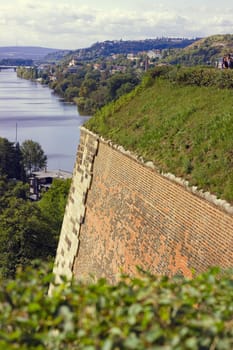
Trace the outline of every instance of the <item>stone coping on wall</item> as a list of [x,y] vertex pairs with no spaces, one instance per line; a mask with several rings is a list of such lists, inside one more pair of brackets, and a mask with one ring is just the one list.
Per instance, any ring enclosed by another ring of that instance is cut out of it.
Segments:
[[178,177],[171,173],[165,173],[161,171],[156,167],[152,161],[144,161],[143,157],[137,155],[131,151],[127,150],[122,146],[114,143],[110,140],[106,140],[100,135],[94,133],[81,125],[80,130],[88,133],[97,139],[106,144],[107,144],[114,149],[131,158],[143,165],[155,171],[165,178],[183,187],[188,191],[201,198],[216,206],[228,214],[233,216],[233,207],[230,203],[225,200],[221,199],[207,191],[204,191],[196,186],[191,186],[188,181],[180,177]]

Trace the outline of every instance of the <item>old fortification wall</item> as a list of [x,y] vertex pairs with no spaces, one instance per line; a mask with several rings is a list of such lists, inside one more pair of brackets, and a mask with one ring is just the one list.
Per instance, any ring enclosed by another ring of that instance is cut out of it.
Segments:
[[69,276],[73,274],[79,278],[89,278],[90,273],[98,278],[104,276],[114,283],[119,272],[135,273],[137,265],[154,273],[173,275],[180,274],[191,276],[193,270],[202,271],[211,266],[233,267],[233,209],[227,202],[219,200],[207,193],[200,192],[195,188],[190,188],[187,183],[170,175],[161,175],[153,167],[151,163],[145,164],[121,148],[113,146],[82,128],[81,137],[72,184],[61,233],[56,259],[55,272],[59,274],[65,274]]

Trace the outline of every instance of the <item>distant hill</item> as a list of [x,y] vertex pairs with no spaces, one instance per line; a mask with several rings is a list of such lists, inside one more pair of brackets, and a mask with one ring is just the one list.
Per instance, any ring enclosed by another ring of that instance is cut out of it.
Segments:
[[55,49],[51,48],[38,47],[22,46],[11,46],[7,47],[0,47],[0,59],[30,59],[34,61],[40,60],[45,58],[48,54],[56,53],[64,50]]
[[113,54],[121,54],[136,53],[144,51],[148,51],[154,49],[160,49],[183,48],[187,46],[196,42],[199,38],[194,39],[180,38],[155,38],[157,39],[134,40],[129,40],[125,41],[121,40],[115,41],[107,41],[94,43],[94,44],[87,48],[79,49],[72,52],[72,55],[76,55],[80,59],[87,60],[92,59],[96,59],[100,57],[105,57],[109,56]]
[[172,64],[180,64],[189,66],[200,65],[215,65],[217,61],[221,60],[221,58],[225,55],[233,52],[233,35],[229,34],[224,35],[215,35],[205,38],[199,40],[184,48],[180,50],[170,50],[169,54],[164,60]]
[[34,61],[42,60],[49,61],[57,61],[75,54],[80,60],[89,60],[96,59],[100,57],[106,57],[112,54],[118,54],[137,53],[142,51],[146,51],[154,49],[172,49],[183,48],[196,42],[199,38],[194,39],[180,38],[155,38],[157,39],[134,40],[122,41],[124,40],[114,41],[107,41],[95,43],[89,47],[75,50],[65,50],[41,47],[19,46],[0,47],[0,60],[5,59],[30,59]]

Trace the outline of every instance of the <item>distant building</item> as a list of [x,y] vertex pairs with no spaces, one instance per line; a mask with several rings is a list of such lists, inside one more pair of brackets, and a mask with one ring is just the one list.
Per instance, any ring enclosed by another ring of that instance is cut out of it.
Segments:
[[125,73],[126,71],[126,67],[124,66],[113,66],[111,70],[112,75],[113,74],[121,72],[121,73]]
[[161,52],[161,51],[157,49],[155,50],[151,50],[147,52],[147,56],[151,59],[155,59],[156,58],[160,59],[162,57]]
[[76,59],[72,59],[69,63],[69,67],[72,67],[77,65],[77,63],[78,63]]
[[38,71],[38,72],[47,71],[45,70],[50,70],[50,65],[48,64],[41,64],[37,67]]
[[96,63],[93,64],[93,69],[96,70],[101,70],[102,68],[102,64]]
[[48,171],[47,170],[43,171],[33,172],[32,175],[29,180],[30,186],[30,199],[35,201],[40,199],[41,195],[42,192],[47,191],[50,187],[54,179],[67,179],[72,178],[72,173],[66,171],[60,170]]
[[119,54],[112,54],[111,57],[114,61],[115,60],[121,55]]
[[127,54],[127,59],[130,60],[139,60],[140,58],[136,55],[132,53],[128,53],[130,54]]

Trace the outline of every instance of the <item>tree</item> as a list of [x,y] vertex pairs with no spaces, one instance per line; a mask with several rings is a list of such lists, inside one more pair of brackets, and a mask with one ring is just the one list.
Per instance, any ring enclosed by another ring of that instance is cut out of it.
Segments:
[[9,178],[14,178],[22,180],[24,179],[24,171],[22,163],[22,155],[18,143],[15,145],[14,143],[10,142],[5,138],[0,138],[0,174],[1,176],[5,175]]
[[119,94],[121,93],[117,94],[118,89],[120,89],[122,85],[128,83],[127,87],[126,88],[127,92],[129,92],[129,88],[130,86],[132,90],[139,82],[139,80],[137,76],[132,72],[128,73],[124,73],[126,74],[118,73],[117,73],[110,78],[107,83],[107,84],[109,88],[109,94],[111,98],[113,100],[117,98]]
[[75,87],[68,87],[65,92],[65,97],[68,101],[72,101],[75,96],[76,98],[79,94],[79,88],[74,86]]
[[116,97],[118,98],[123,95],[128,93],[133,90],[133,89],[135,86],[135,85],[129,82],[127,82],[123,84],[116,90]]
[[8,202],[8,206],[0,215],[0,270],[2,275],[6,277],[13,277],[15,273],[17,266],[26,266],[31,264],[32,260],[36,258],[46,260],[50,257],[54,257],[56,248],[56,241],[51,233],[50,223],[45,221],[42,217],[39,208],[34,203],[12,196]]
[[42,215],[41,211],[37,204],[29,201],[28,199],[29,186],[19,181],[9,180],[3,177],[0,180],[0,275],[9,276],[13,276],[18,265],[25,266],[31,263],[34,258],[39,258],[46,260],[55,255],[55,251],[57,243],[57,238],[54,237],[53,230],[50,226],[50,221]]
[[42,259],[46,262],[56,255],[55,254],[64,213],[71,180],[67,180],[55,179],[50,189],[43,196],[40,202],[33,203],[28,200],[29,186],[19,181],[10,180],[5,177],[0,177],[0,276],[13,277],[18,266],[24,267],[31,264],[33,259]]
[[79,95],[81,97],[88,97],[91,92],[96,90],[97,89],[97,85],[95,80],[93,79],[85,79],[82,84],[80,88]]
[[20,180],[25,181],[26,177],[26,176],[23,164],[23,160],[22,153],[20,148],[20,144],[17,142],[14,147],[15,151],[15,163],[14,167],[15,173],[15,178]]
[[26,171],[29,175],[34,171],[38,171],[47,166],[47,157],[44,153],[43,149],[42,149],[40,144],[31,140],[25,140],[22,144],[20,148],[22,153],[24,167]]
[[17,200],[21,199],[25,200],[28,198],[29,190],[29,185],[21,182],[22,181],[10,180],[5,177],[7,176],[3,176],[1,177],[0,178],[0,215],[3,213],[5,209],[9,207],[9,204],[12,198],[13,197],[17,199]]

